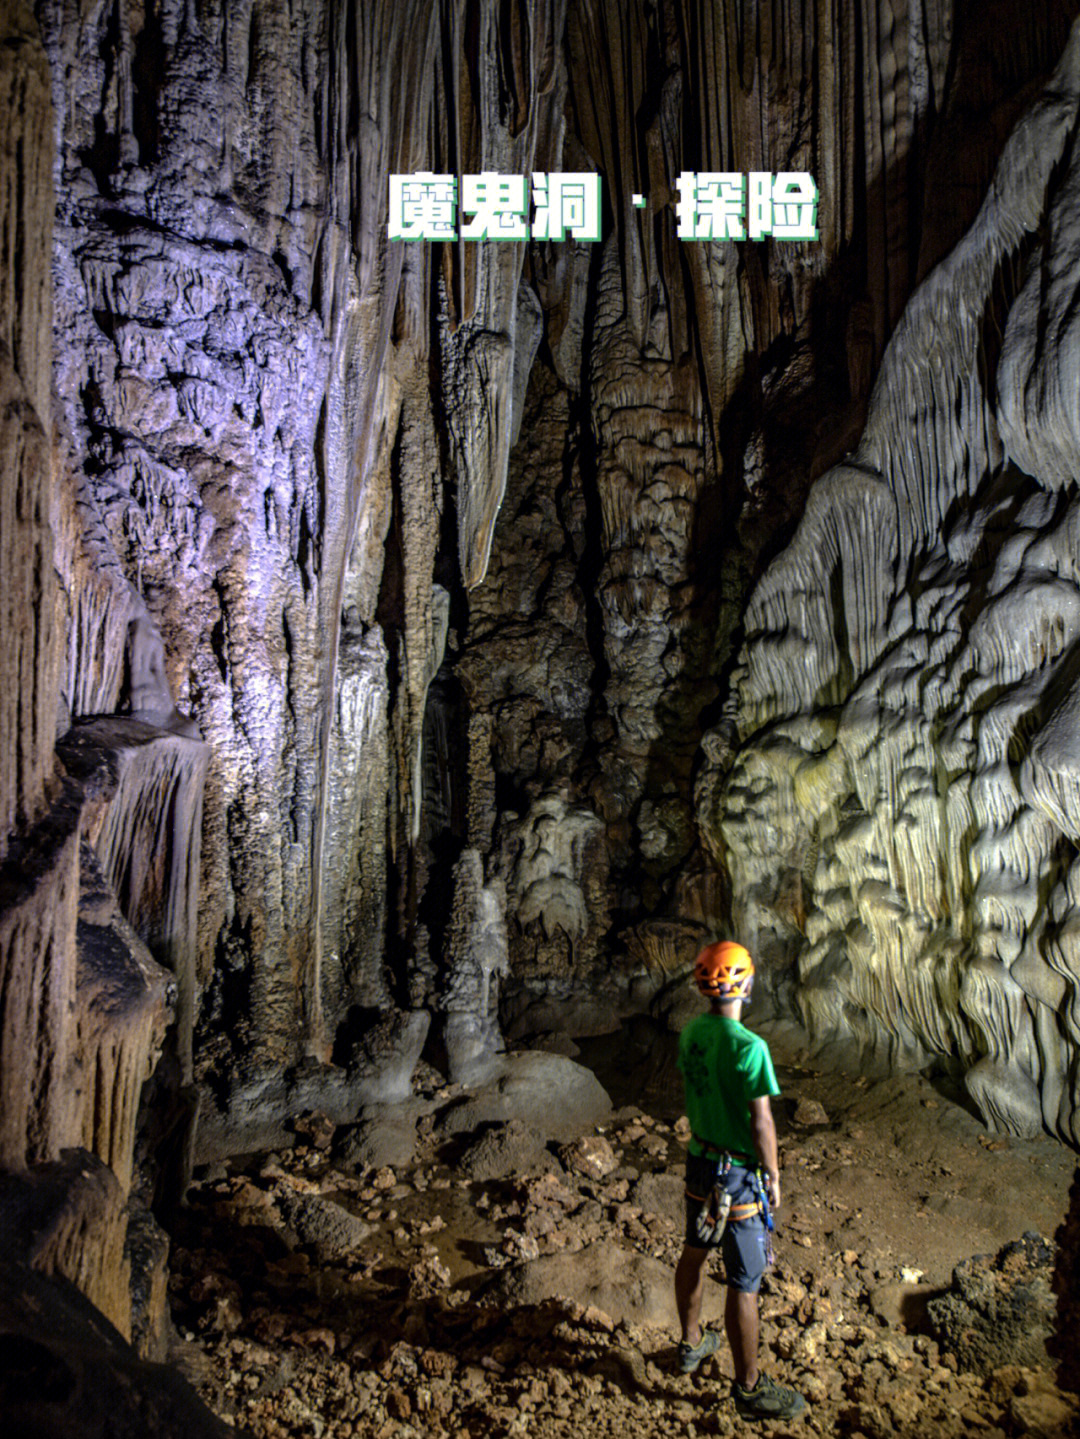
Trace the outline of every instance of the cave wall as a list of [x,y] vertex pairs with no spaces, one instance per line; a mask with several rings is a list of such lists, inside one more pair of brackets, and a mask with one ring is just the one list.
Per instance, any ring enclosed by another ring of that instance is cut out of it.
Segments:
[[50,445],[52,294],[49,245],[53,213],[51,164],[53,151],[48,66],[36,36],[32,18],[24,9],[12,17],[3,70],[4,163],[2,169],[3,265],[0,277],[0,341],[3,346],[3,450],[7,478],[3,492],[3,614],[0,626],[0,656],[5,682],[0,700],[0,739],[5,757],[0,784],[0,856],[6,853],[12,833],[36,819],[44,807],[51,770],[56,702],[52,539],[48,524],[53,474]]
[[[472,592],[455,668],[471,715],[483,717],[469,774],[493,762],[494,865],[507,883],[511,969],[504,1002],[511,1033],[562,1027],[585,1034],[614,1023],[682,973],[704,936],[733,922],[725,846],[708,816],[731,736],[721,718],[752,583],[791,534],[814,482],[857,443],[883,349],[919,279],[959,241],[981,202],[1005,137],[1066,43],[1069,10],[1050,5],[1031,24],[1005,7],[832,7],[572,5],[565,34],[571,116],[564,154],[600,170],[610,191],[611,227],[602,246],[532,247],[528,267],[545,319],[486,577]],[[680,170],[779,169],[789,164],[812,171],[821,190],[817,244],[699,244],[676,239],[671,207]],[[634,191],[649,196],[645,211],[631,206]]]
[[1076,194],[1080,35],[1075,30],[1061,64],[1011,136],[974,225],[911,299],[885,355],[859,446],[815,485],[794,541],[768,570],[751,597],[731,719],[737,733],[716,736],[699,814],[713,850],[731,869],[735,923],[767,960],[774,987],[824,1043],[852,1038],[890,1064],[959,1063],[970,1095],[991,1123],[1025,1135],[1047,1128],[1073,1143],[1080,1139],[1077,987],[1078,811],[1076,731],[1077,635]]
[[[52,71],[57,141],[55,246],[58,421],[62,436],[63,594],[68,641],[61,695],[75,718],[116,709],[123,684],[123,635],[144,611],[164,639],[164,668],[180,711],[191,715],[212,753],[206,782],[196,969],[203,1013],[197,1062],[202,1075],[256,1077],[305,1058],[326,1060],[350,1012],[392,1004],[385,961],[390,857],[407,852],[419,833],[421,741],[428,688],[442,657],[434,572],[438,555],[469,585],[484,569],[510,447],[521,247],[479,246],[458,255],[386,242],[386,175],[438,164],[528,172],[540,137],[561,123],[549,67],[561,10],[546,6],[500,35],[495,4],[444,15],[439,6],[177,4],[140,6],[44,4],[37,7]],[[520,86],[513,115],[503,105],[506,84]],[[455,505],[457,534],[442,518]]]
[[[24,417],[4,500],[30,495],[0,537],[12,559],[3,726],[16,763],[4,778],[4,844],[22,842],[59,793],[72,811],[66,841],[47,846],[69,988],[82,906],[168,975],[130,1074],[148,1067],[168,1010],[178,1079],[227,1116],[229,1093],[281,1109],[330,1085],[343,1108],[368,1091],[380,1044],[362,1044],[377,1012],[398,1063],[423,1040],[422,1012],[458,1002],[452,896],[463,853],[482,857],[477,893],[506,894],[505,1020],[516,1029],[605,1027],[679,973],[701,936],[731,922],[730,880],[746,889],[735,842],[714,814],[734,731],[717,727],[752,585],[795,527],[814,482],[856,444],[881,356],[914,287],[969,226],[1009,129],[1065,43],[1069,5],[867,7],[545,0],[541,5],[163,0],[143,5],[41,0],[18,21],[31,41],[36,143],[11,149],[4,173],[13,214],[32,214],[38,269],[27,268],[17,223],[5,230],[12,364]],[[598,169],[606,197],[600,243],[406,245],[386,240],[386,176],[427,168],[456,172]],[[675,179],[683,169],[810,170],[822,193],[817,243],[684,243],[675,236]],[[124,1170],[123,1141],[98,1136],[102,1158]],[[34,1025],[58,1001],[55,987],[31,1004]],[[20,1134],[49,1106],[32,1094]]]
[[[1045,92],[1075,5],[720,6],[689,0],[546,0],[542,5],[165,0],[143,5],[41,0],[8,8],[0,57],[0,439],[0,1087],[0,1227],[39,1268],[68,1276],[147,1354],[161,1353],[165,1243],[148,1210],[156,1192],[182,1193],[193,1159],[288,1142],[290,1116],[315,1107],[344,1122],[363,1101],[404,1097],[435,1011],[453,1075],[482,1075],[501,1034],[607,1029],[679,979],[703,936],[734,929],[762,960],[764,985],[827,1045],[851,1041],[890,1065],[949,1060],[992,1123],[1077,1140],[1075,663],[1075,237],[1076,41]],[[406,245],[386,240],[386,176],[421,170],[599,170],[606,198],[600,243]],[[675,236],[675,181],[682,169],[810,170],[822,192],[817,243],[684,243]]]
[[[52,295],[49,246],[53,206],[51,177],[52,137],[47,65],[31,15],[22,10],[12,17],[0,75],[4,153],[2,203],[3,271],[0,364],[4,401],[0,416],[4,473],[0,559],[5,577],[0,635],[0,722],[5,756],[0,783],[3,837],[0,846],[6,881],[2,934],[4,975],[20,975],[18,990],[5,984],[1,1022],[7,1071],[0,1148],[5,1163],[23,1163],[28,1154],[43,1154],[66,1138],[61,1090],[70,1060],[70,1044],[63,1018],[73,985],[78,826],[52,771],[56,700],[53,555],[49,522],[53,460],[50,448]],[[56,1065],[43,1073],[22,1062],[39,1045],[55,1053]]]
[[[164,1246],[155,1244],[155,1225],[135,1203],[133,1161],[142,1087],[157,1063],[176,1006],[177,982],[128,923],[98,862],[93,839],[111,816],[121,823],[146,800],[146,787],[136,776],[121,796],[117,773],[138,727],[144,772],[160,772],[160,742],[200,753],[202,746],[126,717],[80,776],[56,761],[55,736],[67,720],[59,689],[65,636],[58,573],[56,453],[53,427],[53,122],[48,61],[31,11],[16,5],[5,14],[0,55],[0,228],[4,260],[0,285],[0,567],[3,577],[0,635],[0,723],[4,747],[0,857],[0,1243],[5,1255],[74,1281],[123,1334],[130,1335],[148,1319],[132,1299],[130,1242],[139,1228],[155,1256],[143,1273],[164,1280]],[[172,904],[194,900],[194,884],[159,884],[152,904],[163,940],[176,937]],[[196,782],[175,780],[164,787],[182,824],[184,793],[193,796],[187,812],[194,820]],[[138,903],[154,886],[131,880],[130,897]],[[197,852],[197,836],[186,834],[183,849]],[[157,1342],[147,1328],[147,1353]]]

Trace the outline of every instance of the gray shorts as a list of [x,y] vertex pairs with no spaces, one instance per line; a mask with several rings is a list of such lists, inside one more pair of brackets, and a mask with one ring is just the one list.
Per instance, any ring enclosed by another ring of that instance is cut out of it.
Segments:
[[[719,1241],[728,1286],[738,1291],[752,1293],[758,1292],[768,1261],[768,1230],[761,1211],[741,1219],[727,1221]],[[719,1167],[718,1162],[702,1156],[688,1155],[686,1167],[686,1245],[699,1249],[718,1245],[703,1246],[695,1231],[698,1216],[715,1182]],[[733,1205],[756,1202],[760,1197],[756,1173],[751,1169],[733,1164],[726,1174],[724,1188],[731,1194]]]

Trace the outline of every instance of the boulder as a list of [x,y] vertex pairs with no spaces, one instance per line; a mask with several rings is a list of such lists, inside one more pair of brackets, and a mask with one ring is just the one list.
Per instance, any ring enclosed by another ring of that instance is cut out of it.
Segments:
[[339,1204],[317,1195],[302,1194],[286,1188],[279,1194],[277,1202],[284,1221],[301,1246],[314,1246],[323,1262],[352,1257],[370,1233],[370,1226]]
[[414,1159],[417,1137],[417,1122],[421,1107],[416,1101],[397,1105],[376,1105],[367,1107],[358,1122],[341,1130],[335,1140],[333,1152],[335,1163],[345,1171],[356,1171],[367,1168],[398,1167],[408,1165]]
[[240,1153],[289,1147],[296,1142],[296,1125],[299,1118],[316,1111],[338,1126],[352,1122],[362,1106],[406,1103],[413,1098],[412,1079],[430,1024],[429,1012],[387,1010],[353,1048],[345,1067],[307,1059],[288,1071],[269,1065],[250,1074],[223,1098],[205,1093],[196,1140],[196,1162],[208,1163]]
[[794,1124],[806,1127],[828,1125],[830,1121],[826,1111],[818,1100],[803,1096],[798,1098],[791,1116]]
[[539,1134],[551,1139],[570,1140],[604,1122],[611,1112],[611,1100],[592,1072],[562,1056],[533,1052],[516,1052],[501,1057],[495,1075],[470,1093],[468,1097],[445,1110],[440,1120],[440,1130],[447,1135],[465,1133],[484,1124],[505,1123],[517,1118]]
[[[622,1248],[612,1241],[602,1240],[573,1253],[556,1253],[514,1266],[499,1276],[494,1289],[508,1305],[537,1305],[549,1300],[560,1300],[586,1308],[591,1306],[609,1316],[614,1322],[677,1329],[672,1269],[652,1257]],[[719,1285],[707,1284],[702,1315],[708,1322],[721,1315],[723,1291]]]
[[508,1124],[492,1127],[466,1150],[459,1163],[460,1171],[469,1178],[481,1181],[561,1172],[558,1162],[547,1149],[542,1135],[520,1120],[511,1120]]
[[1047,1366],[1047,1342],[1054,1328],[1055,1299],[1050,1287],[1054,1256],[1053,1245],[1031,1231],[1017,1241],[1005,1246],[996,1256],[982,1255],[963,1262],[955,1269],[950,1290],[927,1304],[927,1322],[943,1351],[954,1353],[959,1367],[986,1375],[1001,1366],[1013,1364],[1037,1368]]
[[597,1180],[602,1179],[619,1167],[619,1160],[611,1145],[601,1134],[585,1134],[560,1147],[559,1155],[566,1169],[583,1177]]

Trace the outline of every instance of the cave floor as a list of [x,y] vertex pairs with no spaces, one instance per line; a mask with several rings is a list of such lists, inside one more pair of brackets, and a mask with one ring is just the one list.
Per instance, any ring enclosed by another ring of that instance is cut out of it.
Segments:
[[[618,1166],[602,1178],[566,1171],[471,1180],[457,1148],[424,1123],[413,1163],[345,1173],[315,1144],[220,1165],[197,1183],[175,1229],[170,1284],[179,1362],[216,1413],[258,1439],[346,1439],[418,1435],[721,1435],[984,1436],[1067,1434],[1076,1421],[1074,1400],[1055,1389],[1050,1361],[1015,1352],[1018,1307],[1049,1278],[1008,1257],[1018,1287],[997,1299],[1002,1323],[989,1329],[992,1358],[973,1366],[964,1335],[928,1323],[926,1302],[950,1289],[955,1266],[1035,1232],[1051,1240],[1065,1213],[1076,1156],[1047,1138],[1025,1141],[989,1133],[978,1119],[919,1074],[875,1080],[822,1071],[788,1031],[770,1035],[784,1093],[775,1105],[782,1154],[783,1204],[777,1217],[776,1262],[762,1290],[762,1368],[802,1392],[811,1404],[802,1420],[751,1424],[733,1411],[726,1346],[693,1377],[676,1373],[670,1274],[678,1255],[682,1144],[670,1050],[637,1067],[642,1105],[620,1107],[604,1130]],[[319,1206],[358,1227],[324,1224],[306,1247],[283,1219],[300,1203]],[[626,1291],[589,1288],[586,1259],[600,1244]],[[427,1093],[434,1106],[456,1094],[430,1074]],[[525,1270],[543,1280],[513,1291],[506,1278]],[[710,1281],[706,1319],[719,1314],[720,1283]]]

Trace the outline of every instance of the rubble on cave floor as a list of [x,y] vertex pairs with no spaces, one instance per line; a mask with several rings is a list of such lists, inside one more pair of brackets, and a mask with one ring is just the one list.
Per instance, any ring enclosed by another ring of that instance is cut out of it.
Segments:
[[[1029,1343],[1032,1330],[1051,1323],[1053,1245],[1020,1235],[1052,1236],[1064,1213],[1075,1158],[1054,1143],[996,1137],[918,1076],[855,1082],[802,1065],[783,1070],[785,1096],[776,1103],[785,1181],[774,1266],[762,1290],[763,1368],[807,1396],[810,1413],[797,1423],[750,1424],[733,1412],[727,1350],[690,1377],[677,1374],[671,1274],[681,1243],[681,1171],[685,1126],[627,1107],[577,1143],[557,1145],[513,1122],[447,1141],[438,1118],[457,1091],[428,1084],[411,1160],[369,1166],[311,1117],[295,1149],[218,1165],[199,1180],[175,1236],[171,1290],[181,1360],[211,1407],[229,1423],[259,1439],[404,1439],[410,1435],[580,1435],[811,1434],[856,1436],[1058,1436],[1073,1432],[1079,1401],[1056,1389],[1051,1362]],[[710,1282],[705,1318],[718,1323],[723,1289]],[[984,1310],[990,1327],[972,1337]]]

